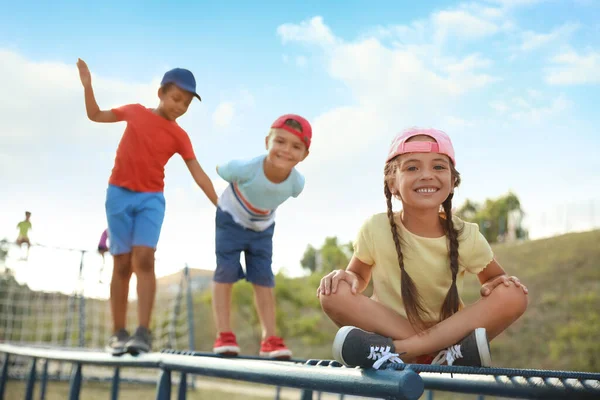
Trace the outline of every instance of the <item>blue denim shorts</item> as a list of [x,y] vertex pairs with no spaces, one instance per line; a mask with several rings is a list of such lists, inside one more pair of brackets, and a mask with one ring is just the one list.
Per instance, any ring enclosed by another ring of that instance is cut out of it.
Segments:
[[143,246],[156,249],[160,234],[165,212],[165,199],[162,192],[136,192],[119,186],[109,185],[107,192],[105,205],[110,239],[110,254],[115,255],[130,253],[133,246]]
[[[274,287],[275,281],[271,266],[272,262],[272,240],[275,226],[275,222],[266,230],[258,232],[244,227],[235,222],[231,215],[217,207],[216,218],[216,240],[215,245],[217,266],[212,280],[219,283],[234,283],[244,278],[252,284],[268,287]],[[244,251],[246,270],[245,274],[242,268],[240,258]]]

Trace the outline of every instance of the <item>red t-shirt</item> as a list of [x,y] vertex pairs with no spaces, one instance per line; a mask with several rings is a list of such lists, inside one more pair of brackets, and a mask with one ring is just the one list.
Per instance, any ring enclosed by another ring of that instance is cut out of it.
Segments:
[[139,192],[162,192],[164,188],[164,168],[170,158],[176,153],[180,154],[185,161],[196,158],[188,135],[176,122],[168,120],[156,114],[151,110],[139,104],[132,104],[112,109],[118,120],[127,122],[127,126],[117,149],[114,166],[109,180],[110,184]]

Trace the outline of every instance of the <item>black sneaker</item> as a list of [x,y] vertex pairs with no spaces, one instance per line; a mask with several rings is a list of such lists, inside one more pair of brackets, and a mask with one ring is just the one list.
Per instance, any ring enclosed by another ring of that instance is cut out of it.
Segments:
[[485,328],[477,328],[457,344],[451,346],[444,350],[440,351],[431,364],[443,365],[441,364],[460,366],[485,367],[491,367],[491,356],[489,344]]
[[121,355],[127,352],[126,344],[130,337],[128,331],[124,329],[120,329],[120,330],[114,333],[109,339],[107,344],[105,348],[107,352],[108,352],[114,355]]
[[151,348],[151,342],[152,340],[150,331],[146,328],[140,326],[136,330],[133,336],[127,341],[126,346],[127,351],[131,354],[136,355],[140,353],[145,353],[150,352]]
[[339,362],[347,366],[379,369],[384,363],[404,363],[395,352],[395,348],[392,339],[351,326],[343,326],[337,333],[333,345],[333,356]]

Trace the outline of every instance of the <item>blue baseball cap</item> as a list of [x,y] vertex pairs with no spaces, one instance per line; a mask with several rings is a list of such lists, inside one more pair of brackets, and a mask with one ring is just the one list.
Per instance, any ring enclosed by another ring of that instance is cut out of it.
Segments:
[[170,83],[174,84],[180,88],[191,93],[201,101],[200,96],[196,92],[196,81],[192,72],[186,69],[180,68],[175,68],[170,70],[165,73],[161,82],[161,86]]

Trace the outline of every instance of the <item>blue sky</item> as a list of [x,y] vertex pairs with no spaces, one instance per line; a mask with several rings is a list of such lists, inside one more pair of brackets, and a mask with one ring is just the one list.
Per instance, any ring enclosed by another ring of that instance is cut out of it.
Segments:
[[[600,209],[599,140],[597,106],[600,102],[600,1],[489,0],[468,2],[364,2],[175,2],[168,7],[158,2],[101,2],[92,6],[76,2],[14,2],[4,5],[0,30],[0,86],[5,94],[0,101],[0,177],[2,184],[0,236],[12,238],[25,207],[33,211],[34,241],[69,247],[93,248],[104,226],[104,192],[123,125],[95,125],[85,118],[83,99],[75,65],[78,56],[86,60],[92,70],[98,101],[102,108],[133,102],[155,107],[157,86],[164,71],[177,65],[194,71],[203,102],[196,102],[179,122],[190,134],[200,162],[221,191],[225,185],[214,173],[215,165],[233,158],[249,158],[264,152],[264,137],[272,120],[288,111],[305,115],[314,125],[314,140],[310,156],[298,167],[308,180],[303,196],[280,207],[276,232],[274,269],[300,274],[299,260],[308,242],[317,245],[328,235],[351,241],[364,218],[384,210],[381,173],[385,151],[394,134],[408,125],[434,126],[451,134],[464,183],[457,194],[457,206],[467,198],[479,201],[514,190],[522,199],[533,236],[542,237],[562,228],[587,229],[600,224],[580,209]],[[176,156],[168,163],[166,183],[167,214],[158,254],[160,274],[176,270],[186,261],[195,267],[214,269],[214,209],[195,187],[181,160]],[[548,222],[559,213],[556,224]]]

